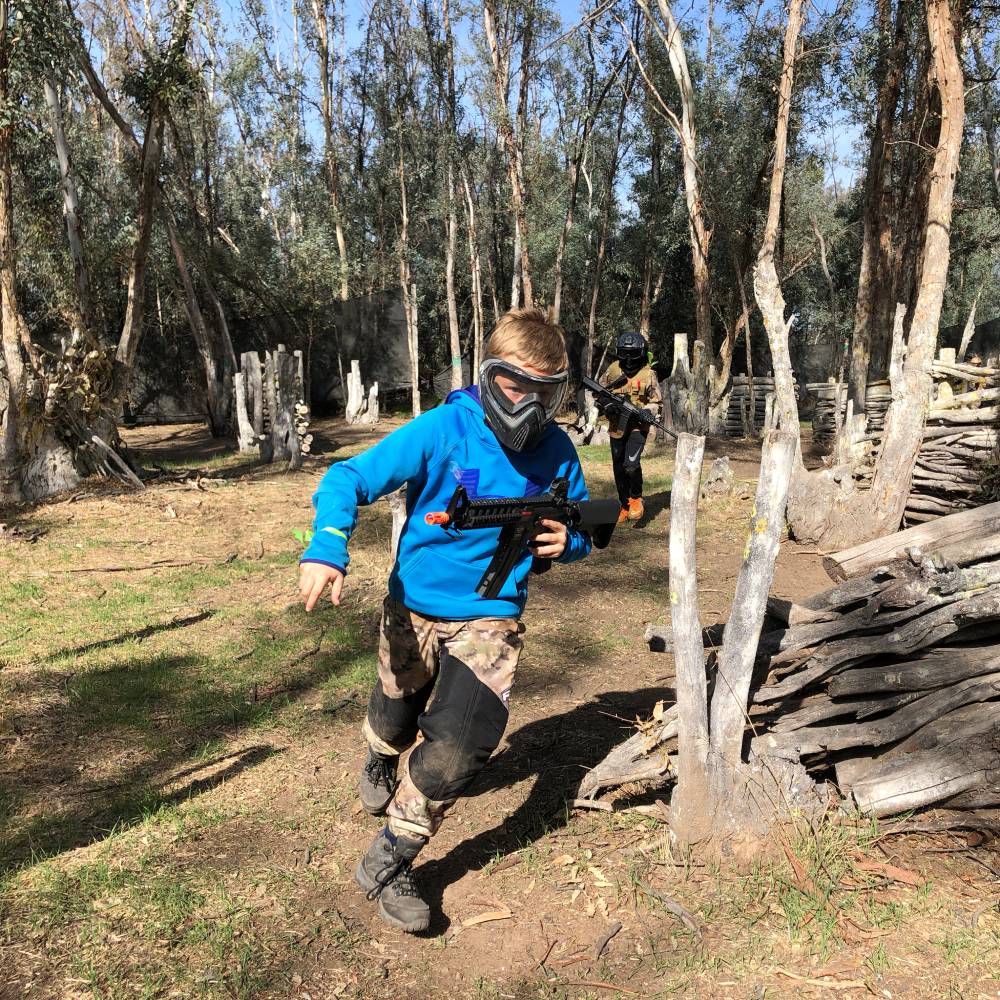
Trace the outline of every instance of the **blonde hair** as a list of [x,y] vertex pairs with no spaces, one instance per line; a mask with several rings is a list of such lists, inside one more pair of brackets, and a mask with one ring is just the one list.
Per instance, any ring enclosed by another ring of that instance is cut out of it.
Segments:
[[569,367],[564,330],[555,320],[551,309],[531,308],[510,309],[500,319],[488,339],[486,349],[489,355],[507,360],[514,358],[543,372],[555,374]]

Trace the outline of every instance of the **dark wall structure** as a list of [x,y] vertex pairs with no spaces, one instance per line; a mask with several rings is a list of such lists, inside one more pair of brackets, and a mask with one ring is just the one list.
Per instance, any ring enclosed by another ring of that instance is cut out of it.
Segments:
[[[341,365],[346,376],[352,359],[359,360],[364,384],[379,381],[381,399],[409,391],[411,380],[405,317],[399,288],[342,301],[333,299],[320,316],[286,316],[279,322],[272,316],[258,319],[238,316],[229,317],[229,327],[237,359],[243,351],[273,349],[282,342],[291,350],[303,350],[312,406],[318,414],[333,413],[342,409]],[[125,422],[148,423],[198,422],[206,418],[204,375],[188,326],[162,326],[152,321],[145,331],[126,405]]]

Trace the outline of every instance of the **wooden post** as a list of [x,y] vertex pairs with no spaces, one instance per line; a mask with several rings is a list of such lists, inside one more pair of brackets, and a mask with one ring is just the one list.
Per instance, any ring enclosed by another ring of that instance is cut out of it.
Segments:
[[359,422],[369,424],[376,424],[379,420],[379,385],[376,380],[369,389],[364,412]]
[[406,517],[406,485],[387,495],[387,499],[392,515],[392,529],[390,545],[390,558],[395,563],[399,540]]
[[359,422],[365,410],[365,400],[363,384],[360,372],[359,360],[353,359],[351,363],[347,384],[347,391],[345,413],[345,419],[348,424],[353,424]]
[[236,372],[234,376],[234,390],[237,420],[238,438],[238,445],[240,454],[249,454],[260,456],[260,443],[248,413],[247,400],[247,378],[245,372]]
[[734,768],[740,763],[751,679],[782,529],[788,490],[795,455],[796,435],[786,431],[768,430],[764,437],[759,482],[742,566],[734,593],[731,616],[725,628],[711,707],[711,750],[725,765]]
[[302,454],[298,435],[295,424],[297,366],[295,358],[280,347],[271,357],[271,365],[274,375],[273,397],[274,401],[270,434],[272,453],[272,460],[287,460],[291,468],[299,468],[302,463]]
[[697,589],[696,558],[696,524],[705,439],[682,432],[677,441],[670,513],[669,551],[669,583],[678,712],[678,790],[675,796],[675,815],[682,840],[697,840],[707,818],[704,812],[708,799],[707,765],[709,746],[707,687]]

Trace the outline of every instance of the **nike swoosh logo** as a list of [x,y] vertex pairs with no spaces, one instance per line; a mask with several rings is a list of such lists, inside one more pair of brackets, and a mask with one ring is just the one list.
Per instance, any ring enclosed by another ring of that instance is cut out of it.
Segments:
[[637,461],[641,451],[636,451],[635,455],[628,455],[628,461],[633,462]]

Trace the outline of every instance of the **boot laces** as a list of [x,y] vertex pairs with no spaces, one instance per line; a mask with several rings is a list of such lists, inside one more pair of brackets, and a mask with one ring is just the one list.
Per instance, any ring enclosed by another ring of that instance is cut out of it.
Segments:
[[376,886],[367,893],[368,900],[373,901],[378,898],[383,890],[391,884],[396,897],[406,896],[422,898],[412,872],[413,859],[401,858],[390,862],[375,875]]
[[388,758],[372,752],[364,767],[365,774],[374,787],[384,786],[389,793],[393,791],[395,781],[396,763],[394,759]]

